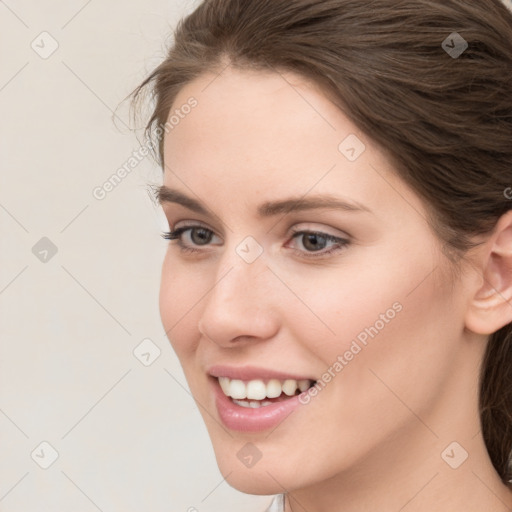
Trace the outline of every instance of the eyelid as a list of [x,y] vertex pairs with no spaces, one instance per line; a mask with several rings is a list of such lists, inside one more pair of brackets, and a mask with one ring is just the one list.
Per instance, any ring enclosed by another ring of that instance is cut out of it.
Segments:
[[[317,261],[322,261],[335,256],[344,251],[352,242],[351,237],[345,235],[341,236],[337,236],[325,231],[302,227],[295,225],[292,229],[290,235],[287,235],[287,244],[296,239],[301,237],[297,235],[318,235],[334,245],[330,249],[321,251],[305,251],[291,247],[290,250],[300,258],[304,260]],[[194,223],[187,223],[176,227],[170,232],[161,234],[164,238],[175,242],[183,254],[188,253],[198,255],[208,253],[208,247],[215,244],[207,243],[203,249],[201,244],[197,245],[194,244],[190,245],[183,243],[181,237],[185,232],[195,229],[203,229],[209,232],[214,236],[218,236],[215,231],[194,221],[189,221]]]
[[216,232],[204,223],[200,221],[194,220],[195,221],[189,220],[191,221],[183,221],[183,224],[181,224],[181,221],[176,222],[174,226],[170,227],[170,228],[173,232],[174,230],[186,227],[201,227],[205,229],[207,229],[213,232]]
[[[293,237],[294,235],[305,231],[319,234],[320,235],[325,235],[336,238],[347,239],[352,239],[352,236],[346,232],[339,232],[335,234],[326,230],[327,228],[323,228],[313,227],[311,222],[294,223],[292,227],[286,230],[287,236]],[[191,228],[201,227],[212,232],[214,236],[219,236],[216,231],[201,221],[193,220],[189,221],[186,221],[182,224],[178,222],[173,226],[170,226],[170,231],[175,231],[179,229],[190,227]]]
[[352,239],[352,236],[348,232],[339,230],[335,233],[331,232],[334,228],[324,227],[316,227],[315,223],[307,222],[302,223],[295,223],[290,229],[291,234],[305,231],[317,233],[333,237],[340,238]]
[[[327,226],[317,227],[314,226],[322,225],[322,222],[300,221],[295,220],[290,228],[286,229],[286,232],[290,231],[299,230],[307,230],[324,232],[325,234],[329,234],[333,236],[343,236],[350,237],[351,235],[345,231],[340,230],[336,228],[331,228]],[[206,223],[202,221],[198,220],[185,220],[183,221],[176,221],[174,226],[169,229],[174,230],[179,228],[177,227],[193,227],[200,226],[210,230],[217,234],[217,232]],[[331,233],[327,231],[323,231],[326,229],[335,229],[338,233]],[[274,231],[274,227],[270,231]],[[177,226],[178,223],[181,226]]]

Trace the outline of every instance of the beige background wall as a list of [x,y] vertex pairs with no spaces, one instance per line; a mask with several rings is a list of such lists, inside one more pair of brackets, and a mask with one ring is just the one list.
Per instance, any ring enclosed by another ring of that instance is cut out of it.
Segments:
[[0,512],[72,511],[77,512],[222,512],[230,510],[263,511],[270,498],[246,496],[230,488],[219,474],[203,422],[189,394],[179,365],[164,335],[158,312],[159,273],[165,245],[159,234],[166,224],[145,193],[147,184],[159,182],[160,169],[147,158],[101,200],[92,194],[122,166],[139,146],[135,138],[123,124],[127,112],[121,108],[116,128],[112,121],[112,111],[163,55],[165,36],[179,17],[193,9],[192,0],[0,0],[0,470]]
[[[122,122],[127,120],[127,109],[120,109],[117,128],[112,121],[112,111],[163,55],[165,37],[178,18],[192,9],[194,2],[187,0],[8,0],[0,1],[0,512],[43,512],[47,511],[102,512],[224,512],[228,510],[263,511],[270,498],[246,496],[228,487],[217,469],[209,439],[193,400],[179,384],[187,385],[162,328],[158,311],[159,272],[166,242],[158,236],[166,224],[145,193],[147,184],[159,182],[160,170],[148,157],[101,200],[92,194],[125,163],[139,144]],[[139,352],[142,362],[132,352],[146,338]]]

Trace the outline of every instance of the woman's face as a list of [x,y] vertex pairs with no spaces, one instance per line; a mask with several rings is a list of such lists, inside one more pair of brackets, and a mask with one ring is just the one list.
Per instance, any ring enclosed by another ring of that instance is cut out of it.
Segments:
[[446,420],[453,414],[453,400],[466,401],[455,386],[463,357],[463,318],[467,296],[459,283],[453,281],[439,243],[428,226],[423,202],[395,175],[384,154],[321,93],[296,75],[226,69],[219,75],[204,75],[182,89],[171,110],[173,119],[165,139],[165,173],[161,201],[171,229],[191,227],[180,235],[184,249],[171,240],[162,269],[160,309],[164,327],[183,367],[190,388],[206,423],[220,468],[230,484],[246,493],[269,494],[304,487],[346,472],[388,467],[390,460],[427,456],[417,447],[434,447],[436,457],[451,440]]

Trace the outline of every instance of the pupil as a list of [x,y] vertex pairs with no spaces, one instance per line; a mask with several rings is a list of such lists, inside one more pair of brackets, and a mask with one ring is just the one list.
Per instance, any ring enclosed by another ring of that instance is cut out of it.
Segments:
[[[201,245],[209,242],[208,230],[207,230],[203,228],[200,228],[192,230],[192,235],[191,237],[193,241],[199,245]],[[197,233],[198,237],[195,236]]]
[[314,250],[318,250],[320,248],[324,248],[319,246],[323,245],[317,241],[322,238],[324,238],[314,234],[307,234],[306,237],[307,243],[303,243],[306,249],[310,243],[312,244],[309,248]]

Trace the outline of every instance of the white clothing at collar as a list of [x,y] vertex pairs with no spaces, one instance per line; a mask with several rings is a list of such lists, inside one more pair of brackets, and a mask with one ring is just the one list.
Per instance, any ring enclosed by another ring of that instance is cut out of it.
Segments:
[[280,494],[275,496],[269,507],[265,512],[284,512],[284,494]]

